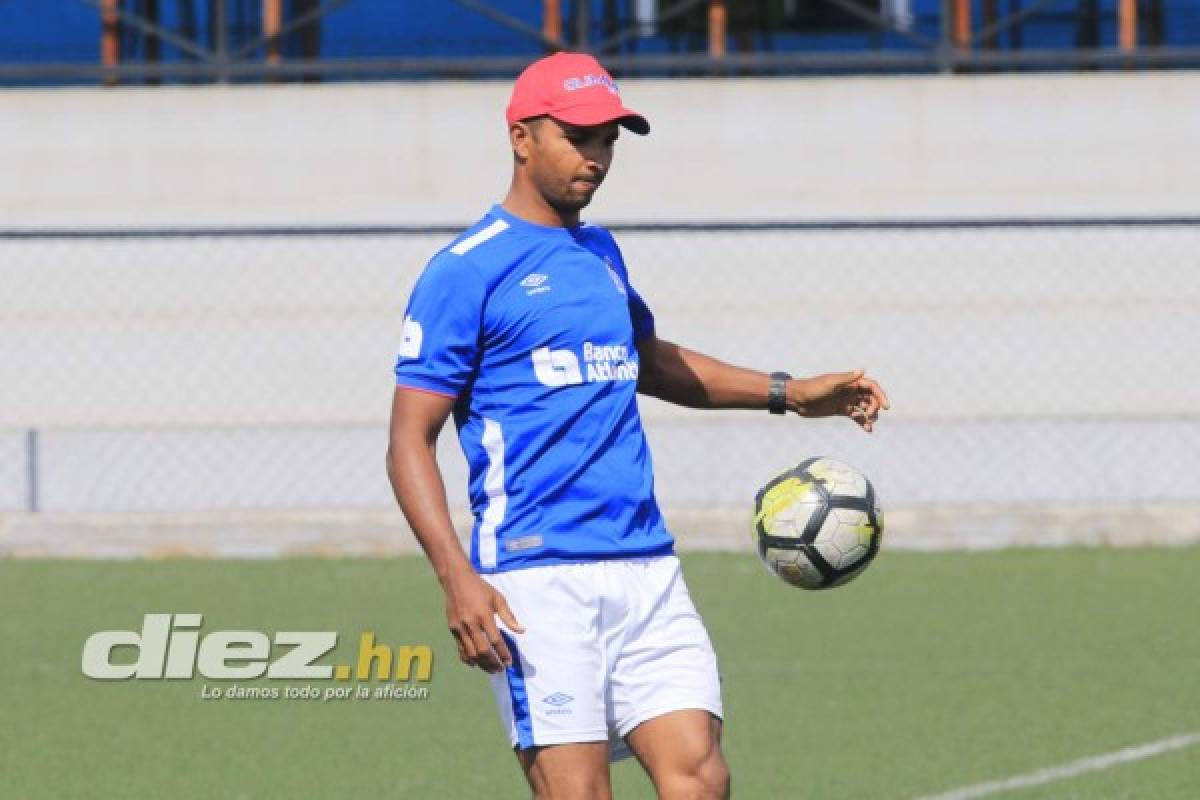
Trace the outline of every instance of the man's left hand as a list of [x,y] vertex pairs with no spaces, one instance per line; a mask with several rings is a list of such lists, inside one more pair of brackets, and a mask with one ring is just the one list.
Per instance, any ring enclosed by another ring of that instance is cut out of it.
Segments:
[[842,416],[849,417],[867,432],[871,432],[881,410],[890,409],[889,399],[877,381],[865,375],[863,369],[849,372],[823,374],[811,378],[791,380],[787,385],[787,404],[789,408],[802,416],[813,418],[819,417]]

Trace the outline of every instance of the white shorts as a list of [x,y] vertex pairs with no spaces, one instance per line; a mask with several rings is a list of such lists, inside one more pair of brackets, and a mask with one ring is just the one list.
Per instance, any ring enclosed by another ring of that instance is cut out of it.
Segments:
[[674,710],[703,709],[720,718],[723,714],[716,658],[707,633],[684,584],[679,561],[674,555],[527,568],[482,576],[503,594],[525,633],[516,634],[502,627],[502,634],[515,658],[512,667],[490,676],[498,707],[512,747],[520,749],[554,744],[609,741],[612,760],[630,755],[622,739],[640,723]]

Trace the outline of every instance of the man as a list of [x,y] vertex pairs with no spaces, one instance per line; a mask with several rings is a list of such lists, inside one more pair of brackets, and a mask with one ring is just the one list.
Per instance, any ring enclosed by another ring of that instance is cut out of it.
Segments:
[[[559,53],[534,63],[516,80],[506,118],[514,162],[512,185],[504,201],[432,259],[412,291],[397,364],[387,469],[398,500],[445,590],[448,623],[463,661],[489,671],[503,723],[536,798],[609,798],[608,760],[627,746],[646,768],[661,798],[727,798],[730,778],[719,744],[722,713],[716,662],[706,631],[690,600],[653,492],[651,462],[636,405],[636,391],[691,407],[790,410],[809,417],[847,415],[869,432],[888,400],[879,385],[858,371],[799,380],[737,368],[658,338],[648,306],[633,288],[618,246],[606,229],[580,223],[579,215],[608,173],[619,126],[646,135],[646,118],[624,107],[612,79],[590,55]],[[455,536],[434,451],[438,434],[452,412],[470,469],[470,497],[475,519],[469,559]]]

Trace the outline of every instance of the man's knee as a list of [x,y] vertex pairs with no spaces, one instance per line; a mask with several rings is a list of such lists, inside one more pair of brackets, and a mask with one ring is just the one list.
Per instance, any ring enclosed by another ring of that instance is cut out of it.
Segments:
[[584,772],[576,774],[557,774],[553,776],[537,775],[530,775],[530,782],[535,800],[611,800],[611,789],[607,776]]
[[717,800],[724,800],[730,796],[730,774],[729,769],[719,749],[715,749],[711,754],[700,766],[697,771],[697,776],[700,788],[703,792],[702,797]]
[[671,800],[724,800],[730,796],[730,772],[719,748],[714,748],[703,758],[681,766],[668,775],[661,776],[660,785],[660,795]]
[[702,782],[706,790],[710,792],[711,797],[724,800],[730,796],[730,772],[727,764],[719,748],[714,750],[712,756],[706,760],[701,769]]
[[609,778],[607,758],[607,744],[601,746],[571,745],[540,748],[518,754],[536,800],[611,800],[611,787]]
[[717,750],[715,759],[710,759],[704,771],[704,787],[712,792],[712,796],[725,800],[730,796],[730,765],[725,763],[725,758],[721,756],[721,751]]

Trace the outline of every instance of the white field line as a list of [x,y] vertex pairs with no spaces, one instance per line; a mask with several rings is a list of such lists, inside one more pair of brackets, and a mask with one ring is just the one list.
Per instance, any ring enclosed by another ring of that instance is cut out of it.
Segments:
[[1198,731],[1127,748],[1105,754],[1085,758],[1064,764],[1005,779],[982,783],[953,790],[945,793],[923,797],[918,800],[970,800],[997,793],[1036,786],[1077,776],[1085,773],[1107,769],[1117,765],[1140,760],[1171,751],[1186,748],[1200,743],[1200,731]]

